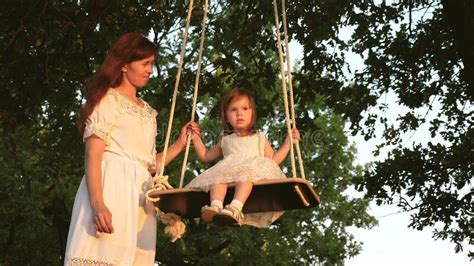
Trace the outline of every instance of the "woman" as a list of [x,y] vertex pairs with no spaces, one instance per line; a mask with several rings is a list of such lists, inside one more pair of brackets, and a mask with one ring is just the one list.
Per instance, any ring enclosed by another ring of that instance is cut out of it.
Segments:
[[[88,96],[79,124],[85,143],[85,175],[76,194],[66,249],[65,265],[150,265],[154,264],[156,237],[156,215],[151,204],[145,202],[144,196],[151,178],[147,169],[161,162],[162,154],[155,151],[155,140],[157,132],[156,119],[157,112],[143,100],[136,96],[136,91],[146,85],[152,72],[157,47],[141,34],[127,33],[119,38],[108,52],[104,62],[96,73],[90,80],[86,88]],[[181,131],[178,141],[168,148],[166,165],[179,154],[185,145],[187,124]]]

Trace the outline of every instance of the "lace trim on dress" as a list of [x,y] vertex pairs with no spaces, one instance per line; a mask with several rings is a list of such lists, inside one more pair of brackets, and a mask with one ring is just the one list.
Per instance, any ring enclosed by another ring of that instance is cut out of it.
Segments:
[[66,263],[67,266],[87,266],[91,265],[96,266],[109,266],[116,265],[116,263],[106,262],[102,260],[95,259],[81,258],[69,258]]
[[84,140],[94,134],[100,138],[105,142],[106,146],[109,145],[111,136],[112,125],[103,123],[95,123],[91,124],[87,124],[84,130],[83,140]]
[[145,120],[151,119],[157,116],[157,111],[150,106],[146,102],[142,100],[142,101],[144,105],[143,107],[138,106],[138,105],[133,103],[122,95],[117,91],[114,89],[109,89],[109,93],[113,95],[117,101],[119,105],[118,109],[120,113],[127,113],[133,116],[135,116]]

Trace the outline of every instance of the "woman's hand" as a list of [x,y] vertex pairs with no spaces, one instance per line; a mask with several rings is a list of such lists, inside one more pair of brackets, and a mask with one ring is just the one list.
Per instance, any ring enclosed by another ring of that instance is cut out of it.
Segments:
[[108,208],[102,203],[98,204],[93,204],[96,205],[92,207],[93,213],[94,214],[93,219],[93,223],[95,228],[98,232],[107,233],[109,234],[114,233],[114,229],[112,225],[112,215]]
[[[175,143],[168,148],[166,157],[164,163],[165,166],[169,164],[179,153],[181,153],[186,146],[188,133],[191,134],[191,140],[198,138],[200,139],[200,129],[197,123],[193,122],[188,122],[181,128],[179,136]],[[157,152],[156,157],[156,167],[160,169],[160,164],[162,164],[163,156],[163,152]]]
[[190,134],[191,140],[194,142],[199,139],[200,139],[201,130],[199,126],[196,122],[187,122],[183,127],[180,132],[180,140],[184,147],[186,145],[187,137],[188,134]]

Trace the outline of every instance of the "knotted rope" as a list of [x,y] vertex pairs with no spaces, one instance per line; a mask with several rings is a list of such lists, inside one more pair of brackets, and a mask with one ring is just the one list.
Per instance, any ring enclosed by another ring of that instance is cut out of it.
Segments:
[[[163,150],[163,154],[159,172],[152,179],[148,190],[146,193],[146,200],[155,203],[160,199],[149,197],[151,192],[174,188],[168,183],[168,176],[164,176],[164,170],[171,133],[178,90],[182,72],[182,67],[184,59],[185,50],[192,11],[193,4],[193,0],[190,0],[189,2],[185,28],[183,34],[183,42],[181,47],[180,58],[178,65],[178,70],[176,76],[169,118],[167,131],[165,139],[165,145]],[[163,223],[167,225],[165,228],[165,233],[170,235],[172,243],[182,236],[185,230],[185,225],[177,214],[169,213],[165,214],[155,206],[157,213]]]

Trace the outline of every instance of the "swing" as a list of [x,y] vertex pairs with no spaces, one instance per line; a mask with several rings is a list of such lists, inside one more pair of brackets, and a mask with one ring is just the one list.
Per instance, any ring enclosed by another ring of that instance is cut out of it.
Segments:
[[[162,161],[158,175],[154,177],[146,194],[147,200],[153,202],[160,212],[167,214],[174,214],[188,219],[200,217],[201,207],[209,204],[210,198],[208,193],[193,189],[183,188],[183,182],[188,158],[191,139],[188,135],[181,173],[179,189],[172,188],[167,181],[168,177],[163,175],[164,171],[164,166],[172,125],[178,87],[180,81],[189,25],[194,0],[190,0],[189,4],[186,24],[183,34],[183,39],[172,101],[169,120]],[[262,180],[254,184],[252,191],[243,208],[243,213],[269,212],[286,210],[311,208],[319,205],[320,200],[310,184],[305,178],[299,142],[294,143],[290,137],[291,146],[290,155],[293,176],[296,176],[295,164],[294,145],[296,146],[300,172],[302,177]],[[286,76],[284,65],[283,54],[279,27],[277,1],[273,0],[274,10],[282,82],[287,130],[289,134],[296,126],[289,50],[286,48],[286,54],[291,105],[291,123],[286,85]],[[195,81],[193,103],[190,121],[194,121],[200,75],[206,20],[208,8],[208,0],[205,0],[197,69]],[[285,44],[288,48],[285,4],[282,0],[282,14],[285,37]],[[234,186],[230,184],[223,204],[228,204],[232,200],[234,192]]]
[[[264,180],[254,184],[252,191],[243,208],[243,213],[253,213],[273,211],[280,211],[296,209],[304,209],[313,207],[319,205],[319,198],[306,179],[300,178],[284,178],[280,179]],[[193,218],[199,218],[201,214],[201,207],[205,205],[209,205],[209,194],[205,192],[186,188],[181,188],[177,189],[170,189],[150,192],[149,197],[161,199],[154,203],[163,213],[174,213],[184,218],[190,219]],[[233,198],[234,190],[234,186],[230,184],[223,204],[229,204]]]

